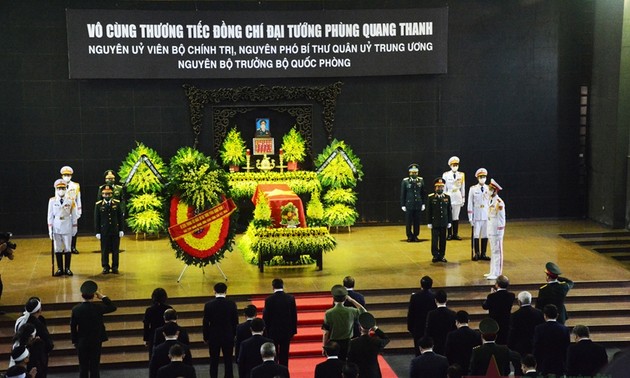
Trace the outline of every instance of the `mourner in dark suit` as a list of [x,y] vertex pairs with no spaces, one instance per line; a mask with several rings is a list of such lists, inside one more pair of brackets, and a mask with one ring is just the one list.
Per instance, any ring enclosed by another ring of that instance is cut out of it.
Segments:
[[257,313],[257,309],[255,305],[250,304],[245,307],[244,313],[246,317],[246,321],[238,324],[236,329],[235,342],[235,356],[238,360],[240,349],[240,344],[245,340],[252,336],[251,325],[252,320],[256,317]]
[[508,337],[511,312],[511,310],[515,297],[514,293],[507,291],[509,285],[509,281],[508,277],[504,275],[497,276],[496,282],[491,292],[483,303],[481,308],[488,310],[490,318],[494,319],[499,325],[499,331],[496,339],[496,343],[502,345],[506,345]]
[[431,337],[425,336],[419,340],[420,354],[411,361],[409,378],[441,377],[446,377],[448,368],[449,366],[447,358],[442,355],[436,354],[433,350],[433,341]]
[[522,356],[533,353],[533,336],[535,327],[540,324],[544,323],[543,312],[531,306],[532,295],[528,292],[524,291],[518,294],[518,301],[520,308],[511,315],[510,324],[510,328],[508,336],[508,347],[512,350],[517,352]]
[[418,164],[414,163],[408,166],[409,176],[403,179],[401,183],[401,189],[400,202],[401,208],[405,213],[406,230],[407,242],[419,242],[421,212],[426,208],[424,202],[426,198],[423,178],[418,176]]
[[[382,330],[376,326],[374,316],[366,312],[359,315],[359,321],[362,335],[350,341],[348,355],[348,361],[356,363],[359,367],[359,373],[360,377],[369,378],[381,378],[381,373],[378,361],[378,356],[390,340]],[[374,332],[374,337],[369,333]]]
[[278,361],[281,365],[288,366],[289,351],[291,339],[297,332],[297,312],[295,298],[291,295],[284,292],[283,279],[277,278],[272,281],[274,293],[265,299],[265,306],[263,310],[263,317],[267,330],[266,335],[273,340],[276,346],[276,350],[278,357]]
[[552,304],[547,304],[543,310],[543,312],[546,322],[535,327],[534,336],[533,353],[536,359],[538,365],[537,370],[544,375],[552,374],[561,375],[565,373],[566,352],[570,342],[570,333],[567,327],[557,321],[558,313],[556,306]]
[[538,377],[540,376],[536,370],[537,366],[536,360],[534,356],[531,354],[525,354],[521,359],[521,370],[523,371],[523,375],[521,376],[528,377]]
[[194,367],[184,362],[185,352],[181,344],[177,343],[170,347],[168,355],[170,359],[170,363],[159,368],[157,374],[157,378],[196,378],[196,373]]
[[456,313],[446,307],[447,295],[444,290],[438,290],[436,293],[435,301],[437,305],[436,309],[429,312],[427,316],[427,323],[424,335],[432,337],[434,343],[433,350],[437,353],[443,355],[445,354],[445,347],[447,334],[452,331],[456,330]]
[[183,357],[182,361],[192,367],[192,358],[189,347],[177,341],[178,335],[178,328],[176,324],[171,322],[167,324],[163,327],[165,341],[155,347],[149,366],[149,378],[156,378],[160,368],[166,366],[170,363],[170,350],[175,345],[179,345],[183,351]]
[[545,271],[547,283],[540,287],[536,301],[536,308],[542,310],[548,304],[554,304],[558,310],[558,322],[564,324],[568,318],[568,316],[565,305],[565,298],[571,288],[573,287],[574,283],[567,278],[558,276],[561,274],[560,268],[555,264],[551,262],[547,262]]
[[448,262],[445,258],[447,229],[452,227],[452,212],[450,196],[444,193],[445,181],[441,176],[434,181],[435,192],[429,195],[427,202],[427,226],[431,231],[431,242],[432,262]]
[[251,321],[251,326],[250,330],[251,336],[242,342],[239,351],[239,355],[237,356],[238,364],[239,377],[249,377],[251,370],[255,367],[263,363],[263,361],[260,353],[260,349],[262,345],[269,342],[273,343],[273,340],[263,336],[263,333],[265,329],[265,323],[263,319],[256,318]]
[[482,335],[483,341],[482,345],[474,348],[472,352],[470,364],[470,376],[485,376],[494,356],[498,370],[498,375],[507,376],[510,374],[510,365],[511,357],[510,350],[505,345],[497,345],[494,341],[499,330],[499,325],[494,319],[486,318],[480,322],[479,328]]
[[407,319],[407,328],[414,340],[414,350],[417,357],[420,353],[418,341],[425,335],[426,319],[428,312],[437,308],[435,301],[435,295],[431,289],[434,281],[429,276],[425,276],[420,279],[421,290],[418,292],[411,295],[408,308]]
[[226,299],[227,285],[221,282],[214,285],[215,298],[206,303],[204,307],[204,313],[202,326],[204,343],[208,344],[210,359],[210,378],[218,378],[218,373],[219,357],[222,350],[225,369],[225,378],[233,378],[233,352],[236,327],[238,324],[238,314],[236,305],[233,301]]
[[314,378],[342,378],[342,370],[345,362],[338,358],[339,350],[340,349],[339,344],[333,341],[330,341],[323,347],[327,360],[316,365]]
[[251,370],[251,378],[290,378],[289,370],[286,366],[275,363],[275,359],[276,353],[274,344],[270,342],[263,344],[260,349],[260,353],[263,360],[263,363]]
[[447,335],[445,349],[445,355],[447,358],[450,365],[457,363],[461,368],[462,375],[467,375],[469,368],[470,361],[473,348],[482,344],[481,334],[475,330],[473,330],[468,326],[469,318],[469,314],[465,311],[461,310],[456,313],[456,322],[457,330],[452,331]]
[[164,288],[155,288],[151,296],[152,304],[145,311],[143,322],[144,329],[143,336],[144,343],[148,350],[150,360],[153,352],[155,332],[157,328],[161,327],[165,324],[164,313],[166,310],[171,308],[171,306],[166,304],[166,301],[168,297]]
[[[177,314],[176,310],[172,309],[167,309],[164,313],[164,318],[165,324],[172,323],[176,324],[178,331],[178,336],[177,341],[183,344],[188,345],[190,344],[189,336],[187,331],[177,323]],[[153,340],[154,347],[161,344],[165,341],[163,326],[156,328]]]
[[572,329],[572,334],[576,342],[568,346],[567,353],[567,376],[596,376],[599,371],[608,363],[608,359],[605,347],[597,343],[594,343],[590,338],[590,333],[588,327],[583,325],[577,325]]
[[[99,377],[100,359],[101,354],[102,342],[108,340],[102,315],[116,311],[116,307],[109,298],[98,291],[97,284],[93,281],[88,280],[83,283],[80,289],[84,301],[80,304],[74,306],[71,313],[70,328],[72,342],[77,350],[79,362],[79,374],[81,378],[93,377]],[[103,303],[94,303],[94,297],[100,299]]]
[[[360,293],[354,290],[355,283],[355,279],[350,276],[346,276],[343,281],[343,285],[347,290],[349,298],[350,297],[357,301],[360,304],[365,307],[365,300],[364,296]],[[354,324],[353,333],[353,337],[357,337],[360,336],[360,327],[357,319]],[[343,306],[351,307],[355,307],[350,301],[346,301]]]
[[[120,239],[124,236],[123,227],[123,209],[119,201],[112,198],[113,190],[111,186],[105,185],[102,190],[102,200],[96,202],[94,212],[94,222],[96,233],[96,238],[100,240],[101,248],[101,263],[103,270],[103,274],[108,274],[111,268],[111,273],[118,274],[119,263]],[[112,256],[111,267],[109,263],[109,256],[110,252]]]

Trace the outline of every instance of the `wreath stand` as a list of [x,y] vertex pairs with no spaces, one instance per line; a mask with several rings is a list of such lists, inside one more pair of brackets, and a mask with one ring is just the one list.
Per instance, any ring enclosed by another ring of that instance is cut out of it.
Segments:
[[[220,266],[220,263],[216,262],[217,263],[212,264],[216,266],[220,273],[223,277],[225,281],[228,281],[228,279],[224,272],[223,271]],[[177,280],[177,283],[181,283],[180,282],[185,272],[189,266],[189,264],[186,264],[184,267]],[[204,267],[201,267],[203,275],[204,274],[205,276],[205,271]]]

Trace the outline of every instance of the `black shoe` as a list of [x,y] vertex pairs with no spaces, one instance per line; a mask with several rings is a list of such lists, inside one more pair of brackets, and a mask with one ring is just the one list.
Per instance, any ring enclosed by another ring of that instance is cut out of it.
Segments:
[[413,238],[409,238],[408,237],[407,242],[413,242],[414,241]]
[[447,263],[447,260],[445,258],[442,258],[438,260],[442,262],[444,263]]
[[110,272],[109,268],[103,268],[102,273],[105,274],[109,274]]
[[111,273],[115,274],[119,274],[119,273],[118,269],[112,269]]
[[486,261],[490,261],[491,259],[491,258],[485,255],[482,255],[480,258],[481,260]]
[[473,261],[477,261],[479,260],[479,256],[477,255],[473,255],[472,260]]
[[412,241],[415,242],[420,242],[420,239],[418,237],[414,237]]
[[75,248],[73,248],[71,252],[73,253],[71,254],[79,254],[79,251]]
[[435,263],[439,261],[439,259],[437,258],[433,258],[432,261],[432,263]]
[[451,235],[447,235],[446,240],[452,240],[453,237]]
[[457,235],[455,235],[451,238],[454,240],[462,240],[462,238]]
[[64,275],[64,271],[60,269],[59,269],[52,275],[56,277],[62,276]]
[[73,276],[73,273],[69,268],[65,270],[65,274],[69,276]]

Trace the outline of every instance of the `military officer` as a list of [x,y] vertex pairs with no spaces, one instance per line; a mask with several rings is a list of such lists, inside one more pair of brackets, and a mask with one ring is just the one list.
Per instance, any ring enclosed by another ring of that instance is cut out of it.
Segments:
[[420,230],[420,218],[421,212],[425,210],[424,200],[425,196],[424,182],[423,178],[418,176],[418,164],[414,163],[408,166],[409,177],[404,178],[401,183],[401,192],[400,201],[402,210],[405,212],[406,230],[407,242],[419,242],[418,238]]
[[[94,213],[96,238],[100,240],[101,248],[101,259],[103,270],[103,274],[108,274],[111,266],[111,273],[118,274],[119,262],[119,253],[120,239],[125,235],[122,230],[123,224],[123,217],[122,208],[119,201],[112,198],[113,194],[113,188],[106,184],[101,191],[102,200],[96,202]],[[109,264],[109,254],[112,253],[112,265]]]
[[465,201],[465,174],[458,171],[460,160],[457,156],[453,156],[448,160],[448,164],[451,168],[451,170],[443,173],[442,177],[445,181],[445,192],[450,196],[452,209],[452,227],[447,230],[447,240],[463,240],[458,234],[458,227],[460,211]]
[[492,280],[497,279],[498,276],[502,275],[503,261],[503,239],[506,221],[506,213],[504,201],[499,197],[498,192],[503,188],[492,178],[489,186],[490,198],[488,213],[488,235],[490,243],[491,254],[490,267],[490,272],[484,275],[487,279]]
[[115,180],[116,176],[113,170],[107,170],[104,174],[105,180],[105,184],[99,186],[97,194],[97,201],[102,199],[102,189],[107,185],[111,186],[113,193],[112,198],[119,201],[123,211],[123,216],[125,212],[125,207],[124,190],[123,186],[115,184]]
[[445,181],[443,178],[437,178],[434,182],[435,192],[429,195],[428,200],[428,228],[431,229],[431,249],[433,257],[432,262],[448,262],[445,258],[446,240],[447,229],[451,228],[452,224],[452,211],[451,207],[450,196],[444,193]]
[[[73,173],[73,169],[69,166],[63,166],[60,170],[63,179],[67,185],[67,190],[66,197],[74,201],[77,211],[78,216],[77,220],[81,217],[82,213],[82,206],[81,199],[80,184],[71,180]],[[72,244],[71,251],[74,255],[79,253],[76,247],[77,238],[75,234],[72,238]]]
[[488,210],[489,202],[490,198],[488,190],[488,185],[485,184],[488,173],[485,168],[479,168],[475,174],[478,180],[478,184],[470,187],[468,198],[468,218],[473,228],[473,238],[472,242],[474,251],[473,261],[482,260],[488,261],[491,259],[486,255],[488,240],[487,232]]
[[78,216],[76,207],[73,200],[67,196],[67,185],[64,180],[59,179],[54,182],[55,196],[49,199],[47,217],[49,236],[53,241],[54,251],[58,269],[53,275],[57,277],[65,274],[70,276],[74,273],[70,270],[71,258],[71,247],[72,237],[76,235],[77,231],[77,222]]
[[574,284],[570,279],[558,276],[562,273],[558,265],[552,262],[548,262],[545,267],[546,278],[547,284],[540,287],[535,307],[541,310],[548,304],[554,304],[558,310],[558,316],[557,321],[563,325],[568,318],[568,317],[565,305],[565,299],[567,294]]

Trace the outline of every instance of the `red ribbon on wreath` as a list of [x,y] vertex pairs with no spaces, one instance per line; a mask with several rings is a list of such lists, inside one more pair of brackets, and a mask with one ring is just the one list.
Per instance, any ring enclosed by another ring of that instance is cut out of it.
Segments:
[[178,195],[171,198],[170,211],[170,226],[168,230],[173,241],[186,253],[196,258],[205,259],[217,253],[225,244],[228,238],[230,226],[230,215],[237,208],[231,198],[216,206],[199,214],[195,214],[195,208],[184,203]]

